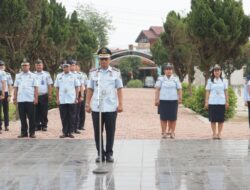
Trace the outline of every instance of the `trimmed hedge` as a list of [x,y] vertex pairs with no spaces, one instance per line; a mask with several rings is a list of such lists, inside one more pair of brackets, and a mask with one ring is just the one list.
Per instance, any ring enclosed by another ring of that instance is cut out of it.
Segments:
[[135,79],[137,80],[131,80],[127,83],[127,87],[130,88],[142,88],[143,86],[143,84],[141,80]]
[[[189,91],[188,93],[188,84],[184,83],[182,84],[183,88],[183,102],[184,106],[189,108],[199,114],[203,116],[208,118],[208,110],[204,108],[205,102],[205,93],[206,91],[204,86],[200,86],[196,88],[192,86],[192,94],[191,96]],[[237,104],[237,98],[235,94],[235,93],[231,87],[230,86],[228,90],[229,98],[229,110],[226,110],[225,117],[226,120],[233,118],[236,112]]]

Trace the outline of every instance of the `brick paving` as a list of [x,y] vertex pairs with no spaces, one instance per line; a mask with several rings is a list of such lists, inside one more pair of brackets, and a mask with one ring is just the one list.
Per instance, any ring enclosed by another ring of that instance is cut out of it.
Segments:
[[[124,112],[118,115],[117,124],[116,139],[157,139],[161,138],[159,116],[156,108],[154,105],[154,89],[124,89]],[[209,122],[205,119],[187,109],[180,105],[178,116],[176,135],[176,139],[211,139],[211,131]],[[250,139],[250,133],[246,117],[237,117],[232,120],[226,122],[222,137],[224,139]],[[61,124],[58,109],[54,109],[49,111],[49,117],[48,132],[37,132],[36,135],[38,139],[58,139],[61,132]],[[16,138],[20,132],[20,121],[10,122],[10,131],[0,134],[0,138],[11,139]],[[79,135],[75,135],[76,139],[93,139],[93,134],[92,123],[90,114],[87,114],[85,126],[86,130]]]

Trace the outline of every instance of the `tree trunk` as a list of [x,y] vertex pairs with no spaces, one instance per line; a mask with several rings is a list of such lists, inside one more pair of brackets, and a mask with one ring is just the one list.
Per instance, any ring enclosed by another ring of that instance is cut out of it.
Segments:
[[205,87],[207,83],[207,82],[210,77],[210,71],[208,69],[207,71],[203,71],[205,72],[203,73],[205,78]]
[[232,73],[228,74],[227,78],[228,82],[228,85],[231,86],[231,74]]

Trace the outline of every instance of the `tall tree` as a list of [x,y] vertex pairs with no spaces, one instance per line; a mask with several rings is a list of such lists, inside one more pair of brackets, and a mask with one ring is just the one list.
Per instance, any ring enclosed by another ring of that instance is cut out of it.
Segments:
[[189,74],[190,84],[193,80],[194,72],[194,60],[197,54],[195,53],[196,51],[195,47],[192,44],[190,40],[189,36],[187,32],[187,26],[185,18],[182,18],[180,15],[173,11],[171,11],[167,16],[166,21],[164,24],[164,28],[165,32],[162,34],[161,39],[163,44],[166,48],[168,53],[168,59],[174,66],[176,74],[178,75],[181,81],[183,81],[187,74]]
[[0,44],[1,52],[3,57],[6,61],[7,65],[7,69],[13,74],[18,71],[21,60],[25,57],[25,50],[27,49],[29,41],[32,37],[32,33],[35,25],[34,22],[34,18],[37,16],[41,2],[40,0],[11,0],[13,1],[5,0],[1,0],[0,3]]
[[153,58],[154,61],[156,65],[160,66],[164,64],[165,63],[167,63],[168,59],[168,55],[167,50],[164,46],[162,42],[161,38],[159,38],[154,45],[150,48]]
[[241,55],[239,56],[237,61],[238,61],[244,64],[245,68],[245,72],[244,75],[247,76],[245,75],[250,75],[250,42],[248,42],[248,43],[241,47]]
[[210,75],[209,70],[212,65],[217,64],[221,65],[228,59],[237,57],[239,54],[238,50],[240,46],[246,43],[250,34],[250,21],[249,17],[245,15],[243,9],[241,1],[229,0],[191,0],[191,11],[188,17],[188,27],[190,34],[192,40],[198,49],[201,61],[200,62],[199,68],[203,73],[205,77],[206,81]]
[[77,11],[81,19],[83,19],[87,25],[93,32],[96,35],[99,47],[103,47],[107,45],[108,43],[108,37],[109,31],[110,31],[114,30],[114,26],[112,24],[112,18],[106,12],[102,13],[101,13],[90,5],[78,5]]
[[97,48],[98,48],[97,44],[97,40],[95,35],[89,28],[84,21],[78,18],[78,14],[75,10],[71,16],[70,23],[72,32],[71,33],[72,36],[70,40],[73,46],[75,43],[75,50],[69,56],[73,57],[78,60],[81,64],[85,71],[88,71],[92,66],[93,53],[96,52]]

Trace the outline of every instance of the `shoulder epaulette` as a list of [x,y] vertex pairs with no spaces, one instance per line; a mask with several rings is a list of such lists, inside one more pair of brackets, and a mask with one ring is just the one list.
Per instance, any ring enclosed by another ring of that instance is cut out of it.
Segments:
[[114,67],[112,67],[112,70],[119,72],[120,72],[120,70]]
[[96,68],[92,68],[92,70],[91,68],[89,72],[93,72],[99,70]]

